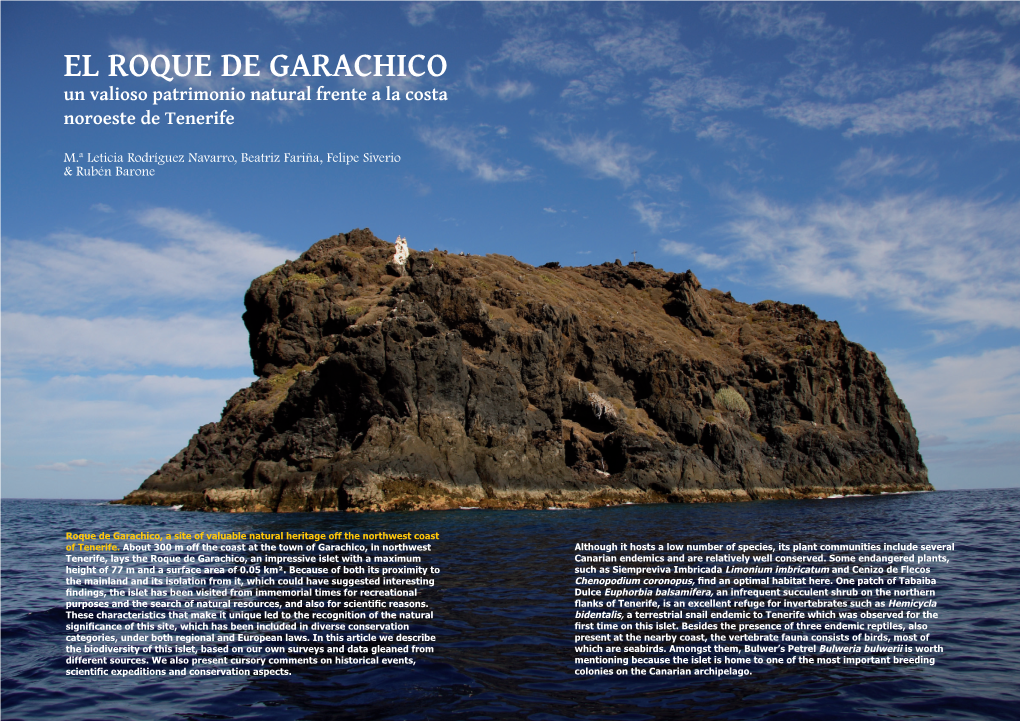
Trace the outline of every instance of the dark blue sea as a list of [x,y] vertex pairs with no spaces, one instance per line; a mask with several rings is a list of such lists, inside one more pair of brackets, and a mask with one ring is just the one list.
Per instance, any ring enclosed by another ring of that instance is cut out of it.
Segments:
[[[2,714],[5,721],[74,719],[497,719],[638,721],[644,719],[1020,719],[1020,488],[818,500],[685,505],[625,506],[592,510],[546,511],[462,511],[377,514],[193,514],[164,508],[110,506],[96,501],[2,501]],[[415,667],[301,668],[285,679],[65,677],[64,531],[89,530],[338,531],[440,532],[441,540],[427,560],[443,570],[428,596],[436,617],[424,628],[438,636],[433,655],[419,656]],[[574,675],[574,543],[656,542],[660,543],[955,542],[950,564],[937,569],[939,620],[931,625],[932,639],[946,648],[934,666],[860,668],[788,666],[765,670],[743,680],[709,680],[702,677],[581,677]]]

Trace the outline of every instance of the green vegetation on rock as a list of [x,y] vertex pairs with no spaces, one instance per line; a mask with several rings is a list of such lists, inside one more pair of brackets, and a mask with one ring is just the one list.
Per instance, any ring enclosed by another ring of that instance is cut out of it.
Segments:
[[323,285],[326,283],[326,279],[319,275],[307,273],[295,273],[287,278],[286,283],[301,281],[313,287],[318,287]]
[[745,419],[749,418],[751,414],[749,406],[742,396],[734,389],[728,386],[719,389],[715,395],[715,401],[724,408],[736,414]]

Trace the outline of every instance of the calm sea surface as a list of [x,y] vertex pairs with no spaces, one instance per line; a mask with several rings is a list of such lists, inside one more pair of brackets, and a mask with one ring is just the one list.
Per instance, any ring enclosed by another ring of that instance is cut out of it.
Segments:
[[[108,506],[94,501],[2,501],[2,714],[4,719],[483,719],[729,719],[1020,719],[1020,488],[838,499],[691,505],[628,506],[595,510],[494,512],[476,511],[375,514],[212,514],[179,512],[162,508]],[[440,532],[442,539],[425,561],[442,568],[436,587],[426,593],[436,617],[425,629],[438,636],[434,655],[419,656],[415,667],[298,668],[292,677],[246,681],[242,678],[156,679],[64,676],[64,533],[69,530],[174,531],[339,531]],[[938,620],[931,625],[932,641],[946,647],[935,666],[866,668],[784,667],[736,680],[664,677],[577,677],[573,670],[573,549],[576,542],[608,543],[613,541],[690,543],[775,542],[955,542],[950,564],[937,570]]]

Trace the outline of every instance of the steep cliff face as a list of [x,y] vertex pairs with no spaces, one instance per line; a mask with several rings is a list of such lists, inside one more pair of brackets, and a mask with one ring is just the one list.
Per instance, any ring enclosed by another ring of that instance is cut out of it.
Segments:
[[245,296],[245,319],[257,381],[229,399],[220,421],[203,426],[183,449],[122,502],[232,511],[388,510],[409,508],[586,506],[629,501],[686,501],[800,497],[931,489],[910,418],[875,354],[846,339],[835,322],[820,321],[807,307],[768,301],[748,306],[719,291],[703,289],[693,273],[671,274],[639,262],[561,269],[555,262],[537,269],[506,256],[464,256],[412,251],[405,267],[391,263],[394,247],[364,229],[319,241],[300,257],[255,280]]

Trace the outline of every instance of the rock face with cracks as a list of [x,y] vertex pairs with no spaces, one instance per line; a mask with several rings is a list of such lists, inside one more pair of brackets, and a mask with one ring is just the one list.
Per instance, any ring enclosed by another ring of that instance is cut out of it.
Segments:
[[319,241],[301,256],[254,280],[244,299],[256,381],[230,398],[219,421],[202,426],[183,449],[121,502],[228,511],[403,510],[473,506],[507,508],[593,506],[627,502],[744,500],[931,489],[910,417],[877,356],[845,338],[836,323],[819,320],[807,307],[768,301],[746,306],[721,291],[703,289],[692,272],[673,274],[639,263],[562,268],[555,262],[536,268],[506,256],[456,256],[442,251],[412,252],[404,265],[393,264],[394,247],[364,228]]

